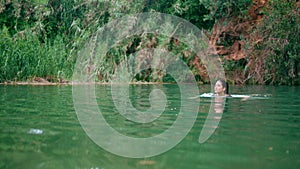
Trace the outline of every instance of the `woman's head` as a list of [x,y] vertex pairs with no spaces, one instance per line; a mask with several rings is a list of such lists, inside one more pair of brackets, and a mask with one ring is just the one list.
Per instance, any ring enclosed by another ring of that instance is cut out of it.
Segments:
[[228,95],[229,93],[229,87],[226,81],[222,79],[221,79],[217,81],[214,88],[216,94],[220,95],[220,96],[224,95]]

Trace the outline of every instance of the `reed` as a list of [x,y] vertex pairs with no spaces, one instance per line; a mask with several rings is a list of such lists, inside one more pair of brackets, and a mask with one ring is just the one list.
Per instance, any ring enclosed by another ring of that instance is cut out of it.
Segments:
[[13,37],[9,35],[8,30],[5,26],[0,32],[0,46],[1,50],[0,55],[0,82],[11,81],[26,81],[31,79],[35,77],[41,77],[46,79],[50,81],[58,81],[59,78],[68,79],[72,74],[73,60],[68,59],[68,52],[65,43],[61,37],[57,36],[53,42],[48,41],[44,43],[41,43],[36,35],[28,31],[27,32],[23,32],[22,36],[18,35]]

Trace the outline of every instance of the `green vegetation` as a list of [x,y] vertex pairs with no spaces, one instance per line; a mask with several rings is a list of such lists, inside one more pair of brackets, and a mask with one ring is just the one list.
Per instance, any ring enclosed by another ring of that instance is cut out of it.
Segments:
[[0,56],[1,62],[0,77],[1,81],[20,80],[24,81],[29,78],[40,77],[44,77],[51,81],[62,76],[68,77],[72,75],[72,70],[70,69],[74,63],[74,59],[68,57],[67,51],[63,39],[58,36],[54,39],[52,45],[49,41],[45,43],[41,43],[36,35],[25,31],[22,38],[14,38],[10,36],[8,31],[5,26],[0,34],[1,38],[0,44],[1,48],[1,52]]
[[290,84],[288,85],[300,84],[300,14],[300,6],[299,0],[296,7],[296,1],[274,0],[269,2],[269,6],[264,10],[265,16],[264,20],[258,25],[256,30],[253,30],[251,35],[254,37],[259,37],[259,42],[255,43],[250,49],[251,56],[256,55],[257,60],[255,64],[251,65],[252,67],[256,67],[256,71],[250,71],[249,73],[253,75],[260,83],[281,84]]
[[[52,82],[62,82],[66,80],[71,80],[78,52],[87,40],[94,35],[97,30],[107,23],[115,19],[129,14],[145,12],[160,12],[175,15],[187,20],[206,32],[207,36],[213,36],[215,25],[225,20],[224,26],[234,20],[241,20],[245,21],[252,19],[250,11],[257,1],[253,0],[243,0],[233,1],[219,0],[215,1],[205,0],[184,0],[134,0],[130,1],[124,0],[95,0],[91,1],[61,0],[40,1],[36,0],[17,0],[13,1],[1,0],[0,9],[0,82],[30,81],[40,77]],[[234,36],[224,36],[219,43],[226,47],[232,46],[236,40],[244,41],[245,56],[238,59],[227,58],[220,53],[228,79],[232,79],[236,83],[275,84],[287,84],[292,85],[299,84],[300,60],[299,1],[295,0],[288,1],[282,0],[270,0],[257,12],[264,17],[258,22],[252,23],[248,30]],[[198,81],[207,82],[205,68],[193,53],[178,40],[155,34],[146,34],[128,38],[111,50],[100,61],[101,66],[96,69],[97,76],[99,81],[109,81],[115,71],[117,65],[131,54],[140,50],[141,47],[153,48],[162,47],[183,59],[188,65]],[[146,70],[135,76],[135,81],[172,81],[173,79],[156,70]],[[230,29],[229,31],[225,33],[230,34]]]

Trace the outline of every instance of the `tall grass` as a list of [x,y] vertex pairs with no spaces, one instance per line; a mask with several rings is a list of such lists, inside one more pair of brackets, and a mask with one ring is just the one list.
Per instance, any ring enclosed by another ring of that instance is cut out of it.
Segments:
[[10,36],[7,28],[5,26],[0,32],[0,82],[11,81],[25,81],[35,77],[42,77],[51,81],[56,81],[60,78],[66,79],[72,76],[72,67],[74,62],[68,54],[65,43],[61,37],[57,36],[53,42],[47,41],[44,43],[40,42],[37,36],[33,33],[25,31],[14,36]]

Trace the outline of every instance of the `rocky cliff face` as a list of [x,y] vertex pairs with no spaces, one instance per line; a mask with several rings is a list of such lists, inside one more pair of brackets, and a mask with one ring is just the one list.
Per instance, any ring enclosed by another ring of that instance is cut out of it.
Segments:
[[[221,57],[223,61],[226,60],[232,60],[237,61],[249,57],[247,50],[245,46],[247,41],[253,41],[257,44],[261,39],[258,37],[251,37],[250,34],[256,27],[257,24],[262,20],[263,16],[261,12],[263,8],[267,7],[267,0],[253,0],[253,3],[248,12],[247,16],[243,18],[230,17],[228,18],[222,18],[216,22],[212,30],[209,43],[216,48],[217,54]],[[235,71],[231,72],[228,72],[230,79],[235,83],[244,83],[245,79],[242,76],[242,72]]]
[[262,9],[266,6],[268,0],[254,0],[253,4],[248,12],[248,17],[240,19],[241,18],[222,18],[214,25],[211,37],[210,38],[210,44],[214,46],[217,50],[217,53],[227,59],[239,60],[246,57],[245,46],[244,40],[251,39],[249,35],[249,31],[255,28],[255,27],[263,17],[263,14],[260,13]]

